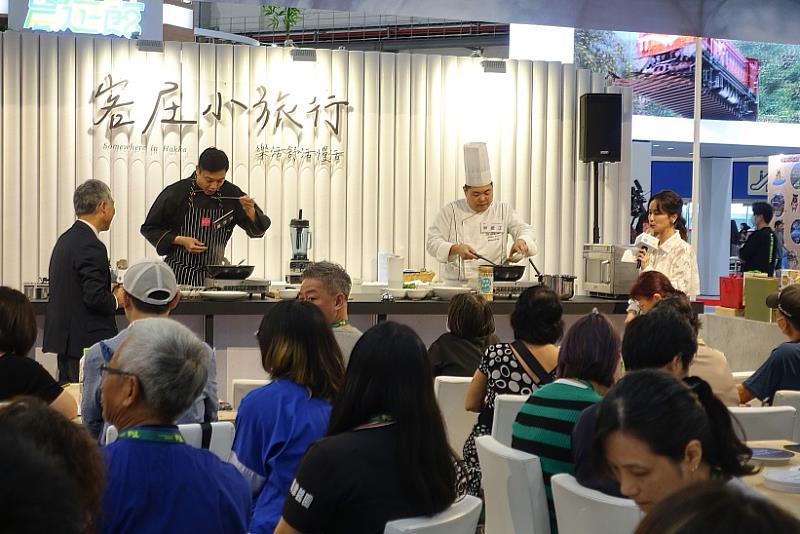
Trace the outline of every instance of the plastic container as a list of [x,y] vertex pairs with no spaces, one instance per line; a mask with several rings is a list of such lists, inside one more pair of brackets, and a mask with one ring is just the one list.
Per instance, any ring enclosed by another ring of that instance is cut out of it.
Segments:
[[479,267],[478,280],[478,289],[480,294],[488,301],[493,301],[493,295],[494,270],[493,266],[490,266],[483,265]]

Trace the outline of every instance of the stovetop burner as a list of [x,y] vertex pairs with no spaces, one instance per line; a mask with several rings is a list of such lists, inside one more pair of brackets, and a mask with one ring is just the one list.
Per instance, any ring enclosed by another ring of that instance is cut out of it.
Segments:
[[251,278],[242,280],[219,279],[205,278],[205,290],[236,291],[248,292],[251,296],[256,295],[260,295],[265,298],[269,292],[270,286],[270,281],[262,279]]
[[524,290],[537,284],[536,282],[528,281],[515,281],[513,282],[497,281],[494,284],[494,289],[493,293],[495,298],[506,298],[510,299],[519,297]]

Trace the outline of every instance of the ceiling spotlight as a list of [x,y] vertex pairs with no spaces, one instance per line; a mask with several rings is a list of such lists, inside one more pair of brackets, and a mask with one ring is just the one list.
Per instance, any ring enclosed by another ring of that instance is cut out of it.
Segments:
[[506,62],[503,60],[484,60],[480,62],[485,73],[506,73]]
[[667,147],[667,150],[675,150],[675,148],[673,147]]
[[483,49],[480,47],[475,47],[471,48],[472,52],[469,57],[476,58],[483,58]]
[[659,147],[662,145],[658,144],[652,144],[652,147]]

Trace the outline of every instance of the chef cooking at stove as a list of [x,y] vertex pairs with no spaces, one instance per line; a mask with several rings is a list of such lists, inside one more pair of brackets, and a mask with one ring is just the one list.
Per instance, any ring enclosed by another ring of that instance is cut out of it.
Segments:
[[270,225],[270,220],[252,199],[237,186],[224,180],[230,164],[228,158],[222,150],[210,146],[201,153],[195,171],[192,175],[169,186],[160,193],[153,204],[140,230],[174,272],[178,283],[182,285],[203,286],[206,275],[206,266],[222,264],[225,247],[231,236],[235,225],[240,226],[252,238],[262,237]]
[[[493,202],[493,187],[486,144],[481,142],[464,144],[465,184],[463,188],[465,198],[454,201],[443,207],[428,230],[426,245],[427,251],[443,264],[440,275],[444,280],[451,282],[461,282],[477,277],[478,265],[485,262],[477,259],[479,255],[499,264],[508,259],[516,261],[526,256],[533,256],[536,252],[536,245],[532,227],[523,220],[507,202]],[[510,251],[506,256],[508,235],[514,239]]]

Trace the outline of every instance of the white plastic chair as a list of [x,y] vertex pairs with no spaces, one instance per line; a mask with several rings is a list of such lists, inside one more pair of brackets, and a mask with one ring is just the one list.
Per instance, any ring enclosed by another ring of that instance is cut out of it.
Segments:
[[502,444],[510,447],[512,439],[512,426],[521,407],[528,399],[528,395],[497,395],[494,401],[494,408],[493,423],[491,435]]
[[401,519],[387,522],[383,534],[475,534],[481,510],[482,504],[479,498],[467,495],[457,501],[446,510],[431,517],[420,517]]
[[271,382],[271,380],[265,379],[232,379],[233,399],[233,409],[238,410],[242,400],[249,392],[265,385]]
[[[235,431],[233,423],[227,422],[214,422],[210,423],[211,431],[210,442],[207,449],[224,461],[228,461],[232,447]],[[186,444],[196,448],[202,448],[202,425],[198,423],[178,425],[179,430],[183,436]],[[118,436],[118,430],[114,425],[110,425],[106,431],[106,445],[110,444],[117,440]]]
[[477,414],[465,410],[464,405],[466,393],[471,382],[471,377],[439,376],[435,378],[434,389],[437,402],[446,426],[448,441],[451,447],[460,454],[465,442],[477,419]]
[[740,422],[745,434],[741,435],[738,425],[734,424],[734,428],[741,440],[789,440],[793,438],[797,414],[797,410],[791,406],[775,406],[771,407],[729,407],[730,412]]
[[775,393],[773,401],[773,406],[793,406],[798,412],[795,422],[793,440],[795,442],[800,442],[800,391],[784,390],[780,390]]
[[539,457],[507,447],[489,435],[476,438],[476,446],[481,468],[486,510],[486,534],[512,534],[517,533],[538,534],[550,534],[550,522],[547,501]]
[[559,534],[629,534],[634,532],[643,514],[633,500],[605,495],[598,491],[581,486],[572,475],[562,473],[552,476],[551,482]]
[[732,373],[734,382],[736,384],[741,384],[751,376],[756,371],[741,371]]

